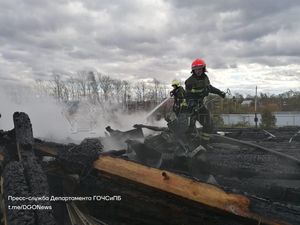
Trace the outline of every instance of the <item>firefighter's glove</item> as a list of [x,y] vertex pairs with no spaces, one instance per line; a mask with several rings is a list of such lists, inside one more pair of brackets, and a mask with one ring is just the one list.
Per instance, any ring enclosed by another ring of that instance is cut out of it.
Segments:
[[221,91],[220,95],[223,99],[224,98],[226,97],[226,93],[222,91]]

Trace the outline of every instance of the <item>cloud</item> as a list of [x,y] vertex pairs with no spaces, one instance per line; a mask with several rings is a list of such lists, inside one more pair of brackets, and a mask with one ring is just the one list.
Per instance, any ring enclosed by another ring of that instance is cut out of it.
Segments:
[[[281,75],[282,79],[291,82],[286,84],[287,89],[294,88],[299,90],[300,75],[294,71],[299,71],[300,53],[300,45],[298,39],[300,32],[300,5],[298,0],[260,0],[246,1],[230,0],[222,2],[218,1],[191,0],[183,1],[176,0],[114,1],[79,0],[75,1],[60,0],[54,1],[46,0],[42,2],[35,0],[22,1],[18,0],[0,1],[0,77],[5,78],[0,81],[15,79],[21,82],[37,79],[48,79],[53,71],[62,71],[68,74],[87,68],[92,68],[115,78],[130,79],[144,79],[153,77],[169,83],[174,77],[185,79],[189,76],[190,65],[193,59],[200,57],[205,59],[210,71],[219,71],[231,78],[219,85],[234,88],[236,83],[243,87],[243,78],[237,76],[241,68],[249,68],[259,78],[248,81],[253,85],[268,80],[269,90],[277,90],[277,81],[276,76]],[[292,77],[281,71],[290,70],[292,64]],[[271,67],[275,68],[272,74],[268,74]],[[255,70],[251,65],[257,65],[259,69]]]

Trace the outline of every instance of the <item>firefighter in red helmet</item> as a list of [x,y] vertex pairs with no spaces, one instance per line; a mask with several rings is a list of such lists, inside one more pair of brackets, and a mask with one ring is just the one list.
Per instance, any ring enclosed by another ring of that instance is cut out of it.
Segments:
[[198,58],[193,61],[191,66],[192,72],[191,70],[192,75],[185,81],[186,97],[188,108],[191,113],[190,122],[189,126],[190,130],[194,130],[196,121],[198,121],[203,127],[201,135],[204,145],[209,141],[210,135],[213,131],[213,127],[211,118],[209,110],[205,106],[203,101],[206,96],[210,93],[216,94],[225,99],[226,94],[222,91],[212,86],[206,73],[207,72],[206,67],[206,62],[202,59]]

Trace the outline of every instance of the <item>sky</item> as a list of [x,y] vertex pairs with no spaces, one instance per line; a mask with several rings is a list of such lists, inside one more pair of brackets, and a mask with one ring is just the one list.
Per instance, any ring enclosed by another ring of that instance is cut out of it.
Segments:
[[239,92],[245,94],[254,94],[256,84],[259,91],[275,94],[290,90],[300,91],[300,0],[228,0],[224,1],[210,0],[126,0],[71,0],[0,0],[0,84],[32,84],[36,79],[49,80],[56,73],[71,75],[83,70],[96,70],[113,78],[125,79],[133,82],[144,79],[155,78],[167,84],[176,78],[184,82],[190,75],[190,65],[195,58],[203,58],[206,62],[211,84],[223,91],[230,87],[231,92]]

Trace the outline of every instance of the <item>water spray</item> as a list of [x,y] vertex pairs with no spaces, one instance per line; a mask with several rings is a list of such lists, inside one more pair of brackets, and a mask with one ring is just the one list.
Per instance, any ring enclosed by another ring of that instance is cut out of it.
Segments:
[[172,97],[169,97],[167,98],[159,104],[152,110],[146,115],[145,120],[147,121],[150,116],[157,110]]

